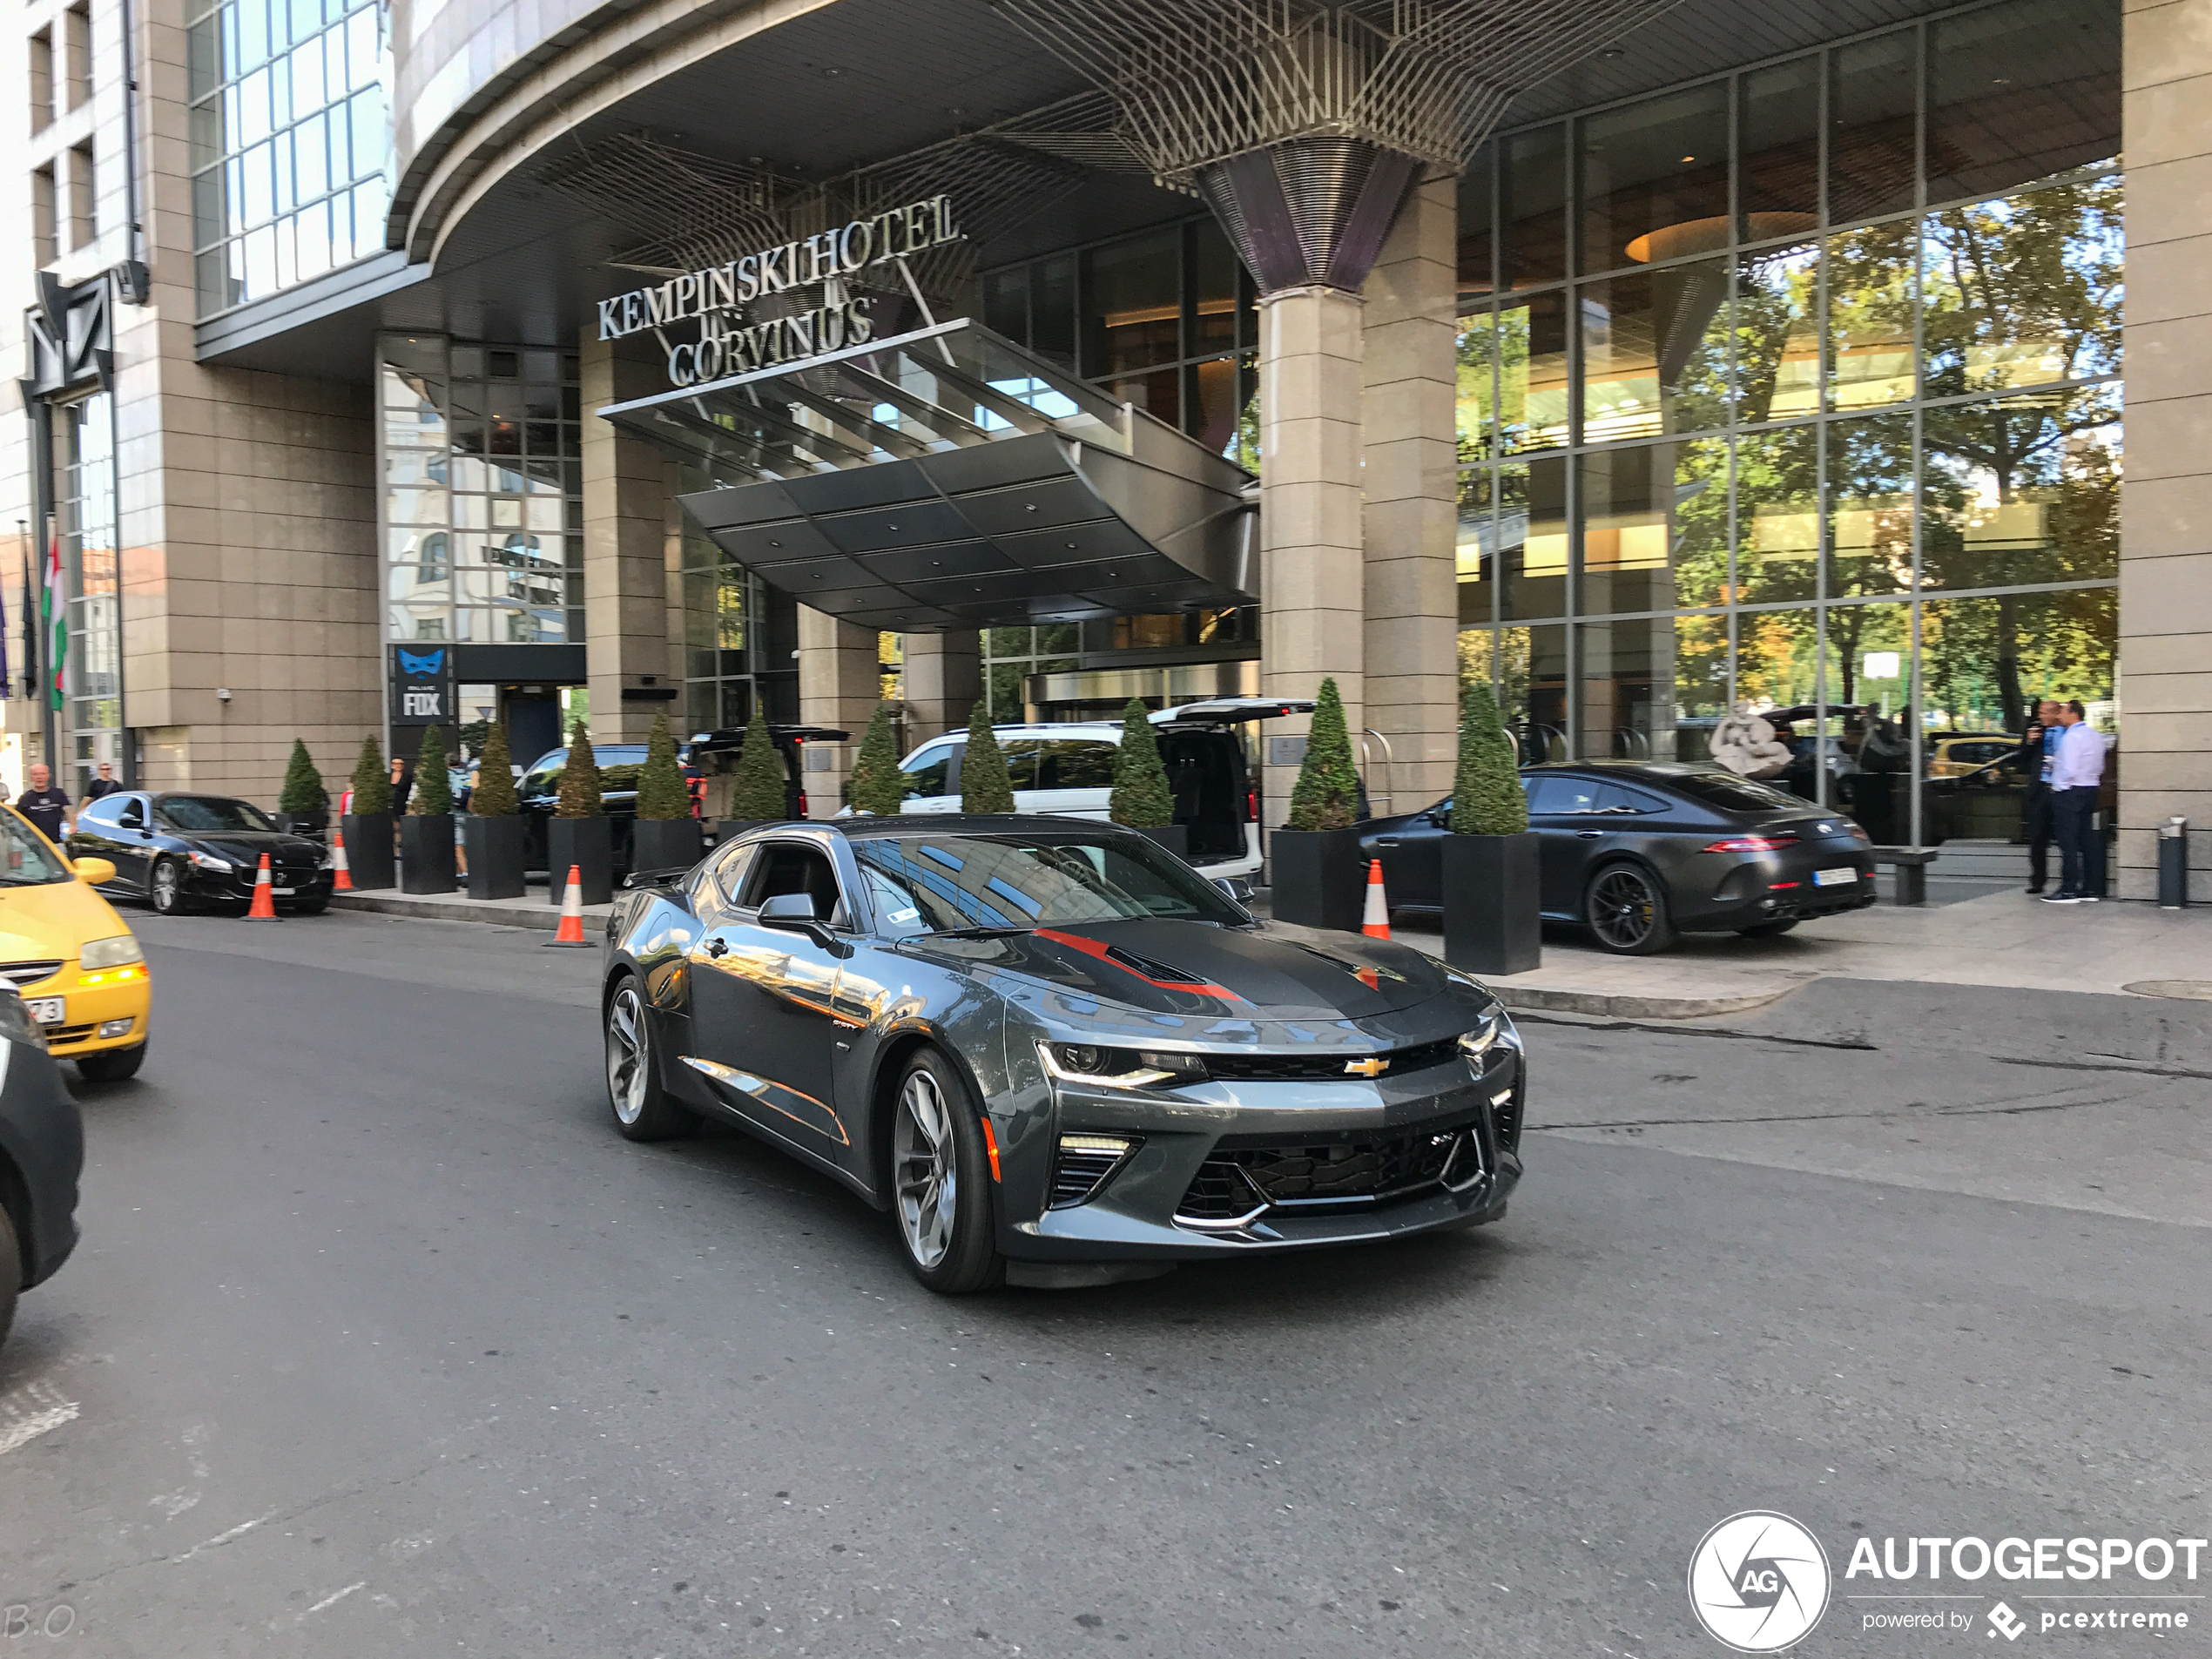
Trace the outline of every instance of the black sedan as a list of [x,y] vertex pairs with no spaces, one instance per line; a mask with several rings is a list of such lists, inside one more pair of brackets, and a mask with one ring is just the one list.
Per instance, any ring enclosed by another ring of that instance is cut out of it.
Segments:
[[1475,981],[1407,948],[1258,921],[1218,887],[1135,832],[1069,818],[932,816],[774,824],[727,844],[678,880],[624,893],[607,926],[603,992],[607,1081],[616,1128],[634,1141],[683,1134],[705,1117],[728,1120],[826,1172],[890,1215],[902,1257],[925,1285],[952,1293],[1009,1283],[1075,1286],[1159,1273],[1183,1258],[1220,1259],[1480,1224],[1501,1217],[1517,1179],[1525,1083],[1520,1038],[1499,1001]]
[[[1619,954],[1641,954],[1663,950],[1683,932],[1729,932],[1760,938],[1788,932],[1800,921],[1875,903],[1875,864],[1868,835],[1846,816],[1713,765],[1645,762],[1590,762],[1529,767],[1520,774],[1528,799],[1529,826],[1541,837],[1541,908],[1546,920],[1584,926],[1599,946]],[[1449,832],[1449,799],[1425,812],[1361,825],[1363,856],[1380,860],[1393,908],[1433,910],[1441,907],[1440,840]]]
[[99,889],[109,896],[146,900],[159,914],[171,914],[204,904],[237,908],[250,902],[261,855],[269,857],[274,902],[280,911],[314,915],[327,908],[334,879],[319,841],[279,829],[260,808],[242,799],[201,793],[121,792],[84,804],[65,848],[71,857],[93,856],[113,862],[117,874]]
[[0,988],[0,1339],[5,1339],[20,1291],[42,1283],[64,1262],[78,1240],[75,1216],[84,1150],[80,1111],[63,1082],[38,1028],[11,988]]

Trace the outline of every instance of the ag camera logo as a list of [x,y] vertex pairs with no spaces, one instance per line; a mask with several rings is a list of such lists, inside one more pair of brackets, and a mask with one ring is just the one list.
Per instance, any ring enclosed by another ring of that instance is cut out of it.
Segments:
[[1725,1519],[1706,1533],[1693,1553],[1687,1584],[1693,1611],[1707,1632],[1723,1645],[1743,1653],[1771,1653],[1791,1646],[1810,1633],[1827,1608],[1831,1591],[1831,1571],[1823,1547],[1808,1530],[1791,1518],[1773,1512],[1745,1511]]

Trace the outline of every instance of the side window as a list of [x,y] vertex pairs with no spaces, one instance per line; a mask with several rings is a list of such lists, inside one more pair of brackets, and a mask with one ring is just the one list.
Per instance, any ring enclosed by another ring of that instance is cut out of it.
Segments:
[[1542,773],[1523,773],[1522,779],[1531,815],[1554,813],[1575,809],[1566,804],[1568,779],[1556,774]]
[[827,857],[818,847],[772,841],[763,846],[760,856],[754,860],[744,889],[742,908],[755,909],[769,899],[787,894],[804,893],[813,898],[815,915],[834,926],[850,925],[834,871]]
[[705,864],[692,877],[694,902],[704,897],[725,907],[736,907],[742,889],[745,875],[757,849],[757,842],[732,846]]
[[1036,789],[1053,790],[1111,788],[1116,748],[1113,744],[1095,739],[1049,739],[1042,743],[1039,758]]
[[1550,779],[1550,788],[1546,796],[1544,811],[1554,814],[1586,814],[1600,810],[1599,794],[1607,786],[1594,779],[1562,774]]
[[957,752],[954,747],[919,750],[900,765],[903,799],[934,799],[951,792],[953,762]]
[[86,822],[106,823],[112,821],[118,805],[118,798],[109,797],[88,803],[78,812],[78,818],[80,825]]
[[139,797],[124,797],[118,810],[117,821],[120,828],[144,829],[146,822],[145,804]]
[[1638,814],[1653,809],[1652,799],[1615,783],[1604,782],[1598,785],[1592,805],[1587,809],[1595,813],[1624,816]]
[[1011,787],[1016,791],[1030,791],[1042,786],[1037,781],[1041,756],[1048,745],[1046,740],[1037,737],[1020,737],[1007,738],[1001,745],[1008,772]]

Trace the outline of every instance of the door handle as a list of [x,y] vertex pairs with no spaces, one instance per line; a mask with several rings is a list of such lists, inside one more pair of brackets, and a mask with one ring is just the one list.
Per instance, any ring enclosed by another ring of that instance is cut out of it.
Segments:
[[1399,840],[1394,838],[1386,838],[1376,840],[1375,844],[1379,848],[1393,848],[1399,845]]
[[1602,838],[1606,832],[1599,829],[1585,828],[1576,832],[1578,839],[1593,840]]
[[725,941],[719,936],[715,936],[710,939],[705,948],[706,953],[710,957],[718,959],[727,954],[728,947]]

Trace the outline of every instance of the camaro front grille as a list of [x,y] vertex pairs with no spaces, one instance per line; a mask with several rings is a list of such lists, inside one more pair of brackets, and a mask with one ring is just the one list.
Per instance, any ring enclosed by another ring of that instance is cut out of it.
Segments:
[[1177,1209],[1177,1219],[1187,1224],[1224,1226],[1269,1209],[1322,1213],[1404,1202],[1471,1181],[1486,1168],[1480,1123],[1472,1120],[1382,1134],[1359,1132],[1288,1143],[1263,1137],[1224,1136],[1191,1183]]
[[1338,1051],[1325,1053],[1244,1055],[1209,1054],[1203,1057],[1209,1076],[1229,1081],[1338,1081],[1359,1073],[1346,1073],[1346,1063],[1371,1058],[1388,1061],[1385,1075],[1398,1075],[1436,1065],[1458,1056],[1458,1038],[1450,1038],[1372,1055]]
[[38,961],[21,961],[0,965],[0,977],[20,988],[41,982],[58,973],[63,965],[60,960]]

